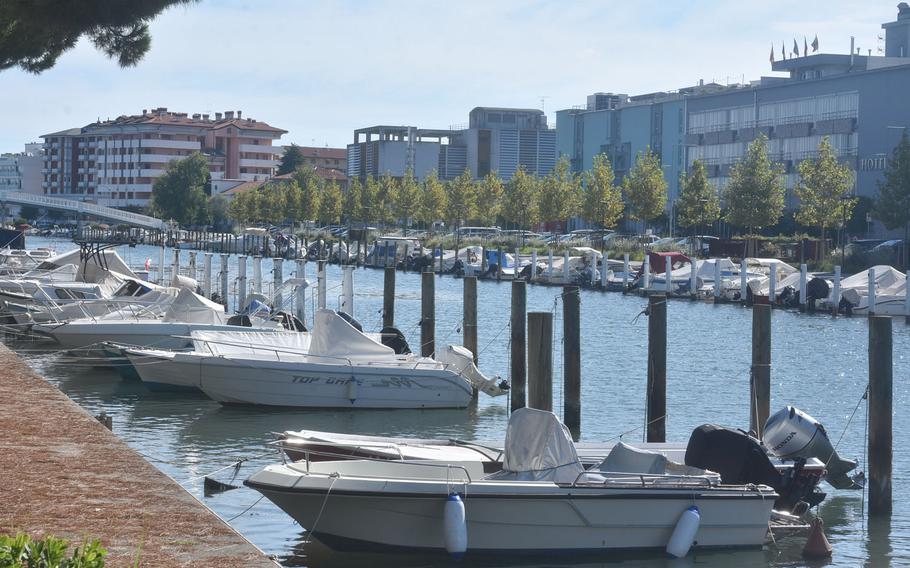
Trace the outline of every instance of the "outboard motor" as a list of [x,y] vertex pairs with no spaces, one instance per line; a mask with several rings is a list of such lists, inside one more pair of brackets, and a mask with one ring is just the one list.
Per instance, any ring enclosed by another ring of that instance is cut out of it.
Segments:
[[396,354],[409,354],[412,352],[404,335],[398,328],[389,326],[390,327],[385,327],[380,331],[382,344],[393,349]]
[[228,318],[227,325],[245,327],[252,327],[252,323],[249,316],[245,314],[237,314]]
[[278,322],[286,329],[290,331],[302,332],[306,332],[307,329],[301,320],[292,314],[282,311],[278,311],[271,319]]
[[826,464],[826,481],[837,489],[855,489],[861,487],[847,473],[856,467],[856,461],[841,458],[834,449],[823,426],[811,416],[792,406],[788,406],[769,417],[765,425],[762,438],[765,445],[771,453],[781,458],[794,459],[805,459],[814,457]]
[[338,311],[337,313],[341,318],[347,322],[358,331],[362,333],[363,332],[363,328],[359,321],[358,321],[348,314],[342,311]]
[[803,462],[797,462],[789,475],[785,475],[778,471],[757,439],[741,431],[709,424],[705,424],[695,429],[690,437],[685,454],[685,464],[719,473],[723,484],[763,484],[772,487],[779,495],[774,507],[779,510],[794,511],[806,506],[803,502],[809,505],[814,505],[824,500],[824,494],[815,490],[816,480],[807,479],[801,475]]

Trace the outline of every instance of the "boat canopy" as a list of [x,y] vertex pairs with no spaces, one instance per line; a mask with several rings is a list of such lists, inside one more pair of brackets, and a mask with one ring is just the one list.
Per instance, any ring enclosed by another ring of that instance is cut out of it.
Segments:
[[194,293],[190,289],[183,288],[168,309],[163,319],[169,322],[213,324],[226,324],[226,319],[223,306]]
[[82,259],[80,250],[76,249],[71,251],[49,258],[36,267],[37,270],[49,270],[70,264],[78,266],[83,280],[87,282],[95,282],[104,273],[108,271],[135,278],[139,278],[121,258],[114,249],[106,249]]
[[[671,271],[679,268],[687,264],[691,264],[691,259],[686,255],[679,252],[649,252],[648,257],[651,274],[663,274],[666,267],[666,258],[671,258]],[[643,266],[640,272],[643,273]]]
[[846,291],[850,289],[855,290],[862,296],[868,296],[868,280],[869,270],[875,270],[875,286],[877,294],[897,295],[901,295],[905,292],[907,283],[905,274],[888,265],[876,265],[864,271],[860,272],[842,280],[841,285],[842,289]]
[[276,329],[276,331],[226,331],[192,330],[191,335],[193,339],[194,351],[201,353],[210,353],[217,356],[258,355],[277,355],[281,359],[296,355],[305,355],[309,347],[310,335],[306,333],[286,333]]
[[512,413],[508,423],[505,441],[502,471],[489,477],[492,479],[505,479],[523,481],[551,481],[557,483],[574,483],[585,470],[579,460],[569,429],[551,412],[528,408],[521,408]]
[[395,356],[394,350],[365,335],[353,327],[333,310],[321,309],[316,312],[312,331],[309,353],[312,356],[343,359],[371,359],[377,357],[386,358]]

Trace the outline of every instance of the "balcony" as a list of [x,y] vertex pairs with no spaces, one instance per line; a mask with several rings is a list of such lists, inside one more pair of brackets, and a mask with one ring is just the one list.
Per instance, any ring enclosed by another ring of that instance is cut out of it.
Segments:
[[80,174],[84,174],[86,173],[86,169],[84,168],[78,168],[77,173]]
[[284,150],[282,147],[278,146],[262,145],[243,144],[239,145],[239,152],[249,153],[270,154],[270,155],[281,156]]
[[201,150],[201,144],[197,141],[166,140],[152,139],[142,140],[142,147],[157,148],[179,149],[194,150]]
[[279,160],[246,159],[239,159],[239,167],[251,167],[272,168],[277,167],[279,163]]

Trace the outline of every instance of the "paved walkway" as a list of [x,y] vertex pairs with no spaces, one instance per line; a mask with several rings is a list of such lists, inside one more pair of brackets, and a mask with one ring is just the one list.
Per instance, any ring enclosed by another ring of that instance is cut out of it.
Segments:
[[99,538],[108,552],[108,564],[112,566],[132,565],[138,554],[142,566],[202,566],[237,567],[276,566],[271,560],[175,482],[143,459],[90,415],[53,386],[37,375],[14,353],[0,345],[0,492],[0,535],[23,531],[35,536],[50,534],[80,543],[85,539]]

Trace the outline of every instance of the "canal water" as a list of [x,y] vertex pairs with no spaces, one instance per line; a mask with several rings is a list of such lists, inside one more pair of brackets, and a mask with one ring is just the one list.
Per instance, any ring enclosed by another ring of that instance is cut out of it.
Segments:
[[[12,344],[35,370],[94,415],[103,411],[113,417],[114,432],[261,548],[288,566],[449,565],[447,558],[336,553],[308,540],[305,530],[260,495],[244,487],[211,496],[204,495],[203,476],[236,485],[259,468],[279,460],[266,444],[278,432],[289,429],[310,429],[377,435],[502,440],[508,418],[508,399],[481,396],[476,406],[465,410],[389,411],[300,410],[224,407],[201,396],[147,391],[140,383],[122,381],[110,370],[83,365],[51,350],[48,344],[18,341]],[[597,556],[568,558],[467,560],[456,565],[513,566],[700,566],[709,567],[820,566],[910,566],[910,502],[903,497],[910,491],[910,453],[904,451],[910,434],[908,379],[910,375],[910,326],[894,320],[894,514],[888,522],[865,517],[863,492],[836,491],[824,485],[829,497],[818,508],[834,551],[831,562],[807,564],[801,557],[803,537],[786,538],[762,550],[699,552],[682,561],[668,561],[658,554],[632,557]],[[867,322],[862,318],[839,318],[774,311],[772,323],[772,412],[791,403],[822,421],[842,456],[859,460],[864,471],[866,404],[861,400],[867,381]],[[693,428],[705,423],[748,428],[751,311],[737,306],[673,301],[668,306],[667,440],[685,442]],[[641,440],[645,413],[647,317],[639,316],[647,301],[637,296],[582,290],[582,441]],[[483,282],[478,283],[479,363],[484,373],[509,376],[510,283]],[[436,281],[437,343],[461,343],[462,280],[443,276]],[[562,333],[560,289],[529,286],[528,310],[554,312],[554,409],[562,413]],[[355,270],[355,315],[369,332],[381,328],[382,270]],[[397,274],[396,323],[413,345],[419,344],[420,275]],[[136,266],[159,256],[156,247],[118,248],[119,254]],[[342,273],[337,266],[328,266],[329,307],[336,307]],[[60,252],[74,248],[73,243],[32,238],[29,247],[53,245]],[[293,263],[287,262],[284,271],[285,279],[294,273]],[[241,467],[216,471],[244,458]],[[272,264],[263,262],[264,275]],[[313,265],[308,276],[315,281]]]

